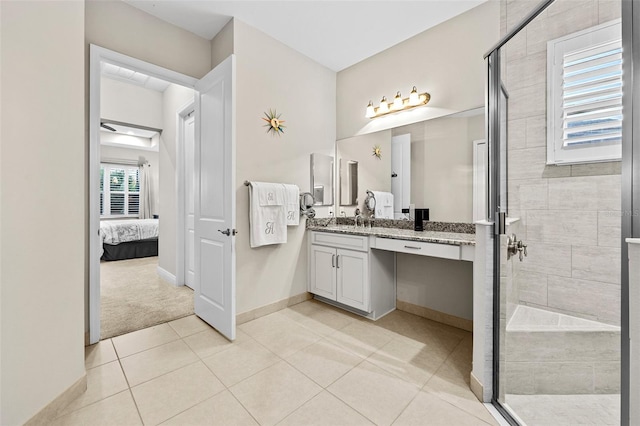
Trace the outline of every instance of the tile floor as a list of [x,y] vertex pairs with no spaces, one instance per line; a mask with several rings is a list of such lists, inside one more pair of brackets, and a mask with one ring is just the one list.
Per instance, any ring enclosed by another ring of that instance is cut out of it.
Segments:
[[188,317],[103,341],[86,349],[88,392],[68,406],[54,425],[138,425],[373,425],[476,425],[497,424],[489,413],[470,391],[468,383],[471,366],[472,340],[470,333],[399,311],[393,312],[375,323],[315,301],[308,301],[238,326],[237,341],[231,343],[195,316]]

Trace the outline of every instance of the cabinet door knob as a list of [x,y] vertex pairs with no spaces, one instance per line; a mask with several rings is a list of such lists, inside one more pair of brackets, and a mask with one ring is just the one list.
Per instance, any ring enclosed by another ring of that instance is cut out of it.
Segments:
[[334,253],[332,256],[332,267],[335,267],[335,259],[336,255]]
[[339,268],[340,268],[339,261],[340,256],[338,254],[336,261],[336,267]]

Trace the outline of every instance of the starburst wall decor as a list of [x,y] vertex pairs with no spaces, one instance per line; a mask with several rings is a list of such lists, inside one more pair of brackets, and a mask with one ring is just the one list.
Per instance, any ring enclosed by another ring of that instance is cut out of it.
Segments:
[[277,113],[275,109],[273,110],[270,109],[268,113],[266,112],[264,113],[266,118],[262,117],[262,120],[266,121],[267,133],[272,133],[274,136],[277,135],[279,136],[284,133],[284,129],[285,127],[282,123],[286,122],[280,119],[281,115]]
[[375,145],[373,148],[373,151],[372,156],[374,156],[379,159],[381,159],[381,157],[382,153],[381,148],[379,145]]

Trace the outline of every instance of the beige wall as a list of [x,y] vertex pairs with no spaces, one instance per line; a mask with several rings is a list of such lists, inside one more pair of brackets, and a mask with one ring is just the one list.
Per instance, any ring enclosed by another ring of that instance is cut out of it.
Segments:
[[152,16],[123,2],[114,0],[87,1],[85,17],[85,42],[90,43],[194,77],[199,78],[205,75],[211,68],[211,49],[209,41]]
[[[108,0],[106,1],[87,1],[85,7],[85,68],[87,77],[89,70],[89,58],[88,54],[89,44],[93,44],[197,78],[204,76],[211,68],[211,45],[209,41],[143,12],[120,1]],[[85,271],[86,294],[86,306],[88,306],[88,257],[87,255]],[[167,167],[160,153],[160,169]],[[88,309],[86,309],[85,326],[88,330]],[[88,173],[88,160],[85,160],[85,173]],[[172,259],[173,267],[169,266],[175,273],[175,259]],[[85,158],[88,158],[88,145],[85,149]],[[85,195],[88,199],[88,187],[85,187]],[[88,228],[88,213],[85,213],[86,223]],[[88,123],[88,107],[85,120]],[[85,248],[88,253],[88,239]],[[88,86],[86,91],[88,103]],[[164,182],[161,176],[160,185]],[[88,124],[84,127],[88,132]],[[160,196],[162,199],[162,188]]]
[[[348,216],[353,217],[355,209],[359,208],[364,214],[368,215],[368,211],[364,206],[367,190],[378,191],[391,191],[391,131],[383,131],[341,140],[337,142],[337,159],[358,161],[358,206],[339,206],[339,167],[336,172],[336,204],[338,217],[343,210]],[[379,159],[371,154],[375,145],[380,145],[383,158]]]
[[[335,73],[242,22],[234,20],[234,46],[237,61],[236,78],[237,97],[236,110],[236,171],[237,227],[239,234],[236,239],[237,273],[237,312],[242,313],[305,292],[307,287],[307,257],[304,218],[298,227],[288,227],[288,243],[251,249],[249,245],[248,188],[242,184],[246,180],[291,183],[299,186],[302,191],[308,191],[310,183],[310,154],[315,152],[334,156],[335,132]],[[282,114],[286,127],[284,135],[276,138],[266,133],[261,116],[272,107]]]
[[[556,166],[546,166],[546,98],[537,94],[546,92],[546,42],[550,40],[618,18],[620,14],[620,1],[558,0],[530,24],[526,31],[513,38],[506,46],[504,83],[509,94],[508,151],[509,216],[521,218],[523,231],[517,234],[528,246],[528,257],[520,266],[514,286],[518,293],[516,300],[523,304],[616,325],[620,325],[620,271],[621,267],[620,228],[621,191],[620,162]],[[502,15],[508,22],[504,27],[510,26],[530,10],[531,2],[505,2]]]
[[[338,73],[337,84],[337,139],[343,139],[360,133],[390,128],[477,107],[484,104],[484,87],[485,67],[483,55],[499,39],[500,7],[498,1],[489,1],[475,8]],[[367,103],[371,100],[377,105],[383,95],[391,99],[399,89],[407,97],[414,84],[421,91],[428,91],[432,96],[427,107],[416,110],[411,114],[402,114],[371,120],[364,116]]]
[[101,103],[100,107],[101,111],[101,118],[133,124],[162,129],[163,127],[162,104],[162,93],[158,91],[108,78],[101,77]]
[[234,21],[232,18],[215,37],[211,41],[211,68],[214,68],[234,52]]
[[[84,2],[2,2],[0,6],[2,112],[0,181],[2,221],[0,271],[1,303],[0,387],[1,391],[0,424],[17,425],[25,422],[84,375],[83,297],[85,232],[84,183],[84,47]],[[61,183],[66,189],[61,197]]]
[[164,92],[162,105],[164,129],[160,139],[160,150],[159,154],[160,168],[159,181],[160,185],[159,206],[160,222],[159,231],[159,251],[158,266],[173,275],[176,274],[177,240],[177,205],[176,182],[177,152],[177,111],[193,100],[194,94],[193,90],[172,83]]

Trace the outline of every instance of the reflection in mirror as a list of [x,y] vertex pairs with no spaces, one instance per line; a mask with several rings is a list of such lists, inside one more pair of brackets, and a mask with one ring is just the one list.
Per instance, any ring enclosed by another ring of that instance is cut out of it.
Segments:
[[334,204],[333,193],[334,157],[317,153],[311,153],[311,186],[313,197],[315,200],[315,205],[320,205],[325,206]]
[[340,206],[352,206],[358,204],[358,162],[352,160],[340,159],[340,168],[339,173],[340,181]]
[[[336,149],[338,159],[358,160],[359,164],[358,177],[359,202],[363,203],[366,196],[365,190],[394,192],[394,217],[406,218],[401,209],[429,208],[431,221],[458,222],[473,222],[473,172],[474,168],[473,151],[474,141],[485,139],[484,108],[476,109],[428,120],[384,131],[344,139],[337,142]],[[383,157],[379,160],[370,155],[374,145],[381,145]]]

